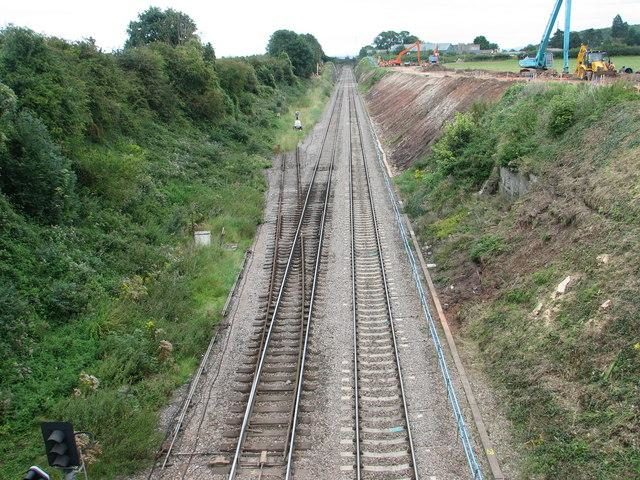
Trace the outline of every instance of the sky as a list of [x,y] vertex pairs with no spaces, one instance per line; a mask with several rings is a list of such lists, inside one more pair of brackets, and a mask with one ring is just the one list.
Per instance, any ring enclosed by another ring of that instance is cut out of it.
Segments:
[[[0,0],[0,26],[11,24],[28,27],[38,32],[71,40],[93,37],[102,49],[108,51],[121,48],[127,36],[126,31],[129,22],[151,5],[183,11],[196,21],[201,40],[212,43],[218,56],[238,56],[264,53],[270,34],[279,29],[289,29],[301,33],[313,33],[329,56],[356,55],[361,47],[370,43],[378,33],[385,30],[409,31],[427,42],[470,43],[476,35],[483,35],[503,48],[518,48],[530,43],[538,44],[555,0],[423,0],[419,2],[406,2],[405,6],[390,0],[323,0],[319,1],[299,0],[212,0],[208,1],[186,0],[113,0],[96,2],[91,0]],[[610,26],[613,18],[618,12],[629,24],[640,24],[640,0],[573,0],[572,31]],[[563,29],[564,7],[557,25]]]

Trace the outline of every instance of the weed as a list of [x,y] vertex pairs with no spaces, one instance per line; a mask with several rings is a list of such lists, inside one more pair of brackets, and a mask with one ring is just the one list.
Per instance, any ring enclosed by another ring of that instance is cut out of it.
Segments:
[[436,239],[442,239],[446,238],[458,230],[460,225],[464,218],[468,215],[468,211],[465,208],[451,215],[435,222],[429,226],[429,230]]
[[477,240],[472,246],[469,253],[471,259],[477,263],[484,263],[491,258],[501,253],[505,250],[505,242],[501,237],[494,235],[485,235]]

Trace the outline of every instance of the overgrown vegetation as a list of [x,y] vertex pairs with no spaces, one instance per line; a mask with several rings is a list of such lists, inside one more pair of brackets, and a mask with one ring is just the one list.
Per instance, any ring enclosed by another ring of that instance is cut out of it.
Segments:
[[301,34],[288,30],[278,30],[272,34],[268,43],[267,48],[268,53],[273,56],[285,55],[290,59],[296,75],[303,77],[308,77],[315,73],[316,69],[320,62],[327,60],[323,50],[317,39],[311,34]]
[[[432,248],[437,278],[450,314],[460,325],[461,334],[476,341],[487,372],[505,398],[508,412],[516,432],[517,450],[523,452],[522,478],[612,479],[636,478],[640,472],[640,396],[640,303],[637,298],[640,230],[637,186],[640,179],[640,95],[625,84],[603,86],[544,84],[518,84],[511,87],[496,105],[476,105],[470,112],[458,114],[444,129],[432,152],[396,180],[423,242]],[[496,194],[500,166],[527,177],[533,173],[537,179],[530,192],[517,200]],[[570,287],[564,295],[555,292],[558,283],[571,275]]]
[[[175,388],[187,380],[211,334],[246,250],[262,217],[264,177],[276,140],[292,127],[286,112],[306,106],[318,110],[329,94],[333,69],[329,64],[321,78],[299,79],[287,55],[216,60],[212,46],[201,44],[193,29],[173,33],[171,17],[191,21],[185,14],[151,8],[131,24],[128,47],[116,53],[103,53],[90,41],[71,43],[11,25],[0,32],[0,211],[0,478],[17,478],[33,463],[45,463],[38,424],[43,419],[71,420],[77,430],[88,430],[96,436],[102,451],[89,473],[99,479],[130,473],[148,462],[158,445],[157,414]],[[213,246],[196,250],[189,239],[194,228],[212,230]],[[302,117],[311,128],[313,119]]]

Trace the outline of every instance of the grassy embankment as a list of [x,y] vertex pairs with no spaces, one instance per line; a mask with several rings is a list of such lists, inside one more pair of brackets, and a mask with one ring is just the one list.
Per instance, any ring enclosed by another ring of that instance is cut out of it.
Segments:
[[[501,72],[520,72],[520,67],[517,59],[504,59],[506,60],[468,61],[457,63],[455,61],[445,62],[442,65],[448,68],[478,70],[483,70]],[[624,66],[632,68],[634,72],[640,71],[640,56],[618,56],[611,58],[618,69]],[[576,66],[576,58],[571,58],[569,62],[569,71],[574,73]],[[555,63],[557,69],[561,70],[562,66],[562,58],[556,58]]]
[[[215,61],[197,41],[176,47],[160,44],[128,49],[118,54],[104,54],[87,42],[72,44],[12,27],[0,32],[0,169],[0,443],[0,478],[17,478],[33,463],[46,464],[38,424],[43,419],[71,420],[77,430],[92,431],[102,448],[89,474],[96,479],[131,473],[149,462],[161,439],[156,429],[158,414],[176,387],[184,383],[195,368],[217,321],[244,254],[262,218],[265,167],[277,142],[288,147],[292,120],[285,112],[308,109],[307,128],[330,92],[331,65],[319,79],[296,79],[287,59],[266,57]],[[190,237],[193,226],[212,230],[213,246],[195,250]]]
[[[476,343],[486,371],[506,400],[506,406],[524,460],[521,478],[606,479],[638,478],[640,474],[640,303],[638,299],[640,271],[640,204],[638,194],[640,179],[640,95],[622,84],[600,87],[587,85],[521,84],[512,86],[496,105],[477,105],[445,127],[432,152],[396,180],[423,244],[432,245],[436,280],[464,339]],[[513,200],[495,193],[499,166],[538,177],[538,182],[525,196]],[[573,278],[566,294],[553,293],[566,276]],[[486,182],[484,195],[476,194]]]

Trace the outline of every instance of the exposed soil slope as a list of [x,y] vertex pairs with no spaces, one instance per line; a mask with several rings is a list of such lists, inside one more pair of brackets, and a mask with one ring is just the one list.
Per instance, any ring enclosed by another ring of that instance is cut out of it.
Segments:
[[467,111],[475,102],[489,102],[497,100],[510,85],[511,81],[455,75],[449,76],[439,76],[410,75],[399,72],[389,72],[369,90],[365,97],[370,113],[386,144],[388,157],[395,169],[403,169],[425,154],[440,133],[444,123],[452,118],[456,112]]

